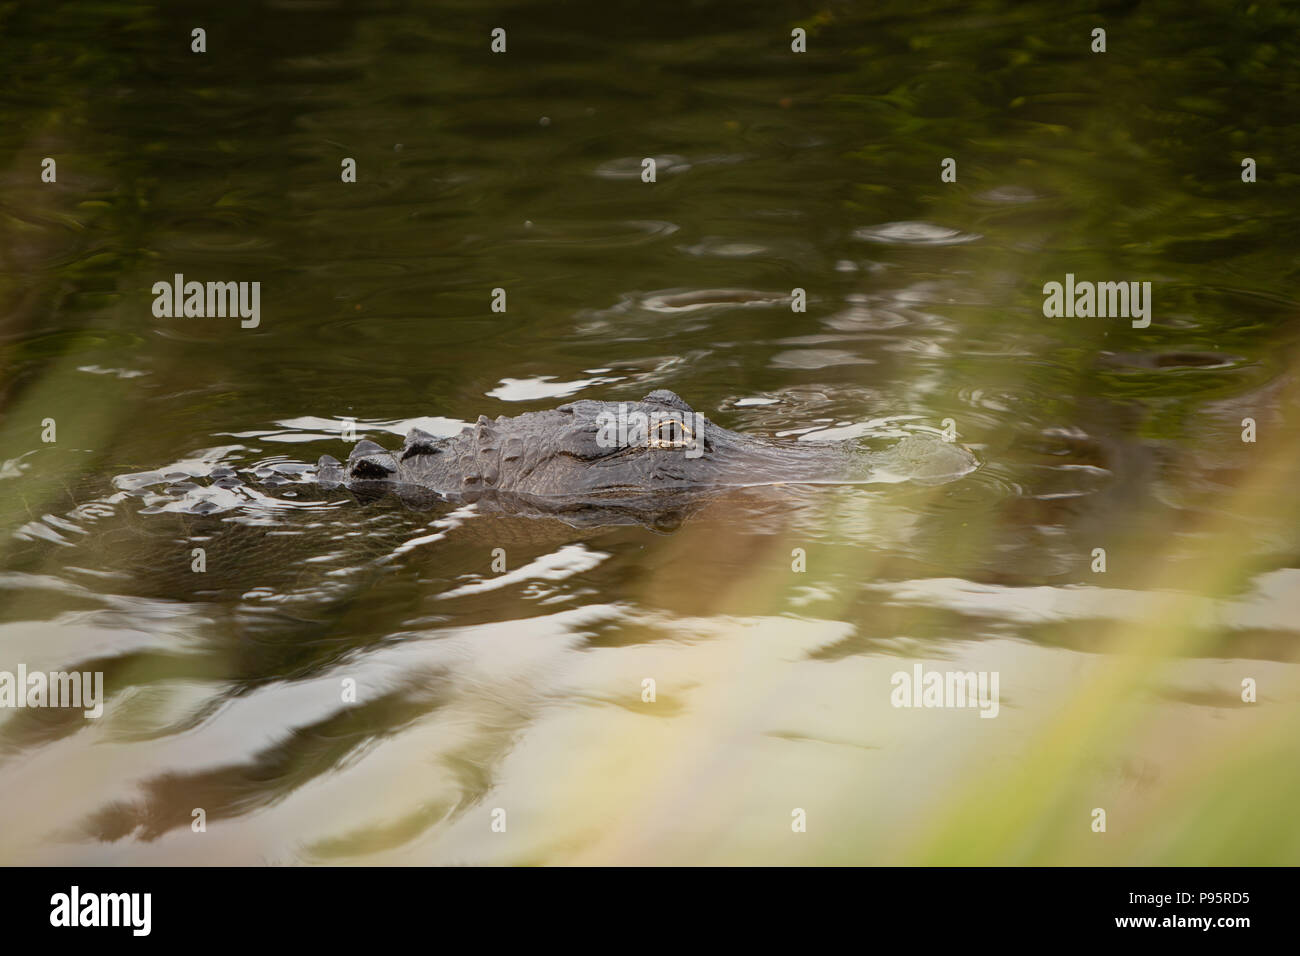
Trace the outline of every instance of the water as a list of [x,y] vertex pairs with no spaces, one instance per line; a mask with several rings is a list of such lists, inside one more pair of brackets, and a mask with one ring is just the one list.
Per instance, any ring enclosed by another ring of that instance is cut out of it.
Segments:
[[[828,5],[797,21],[772,4],[720,3],[675,12],[640,4],[518,4],[496,11],[473,4],[287,4],[197,12],[141,3],[14,5],[3,13],[3,191],[0,466],[0,669],[102,671],[105,714],[23,708],[0,718],[0,859],[7,863],[604,863],[853,862],[1296,863],[1300,612],[1297,417],[1296,14],[1264,6],[1214,13],[1169,3],[1064,14],[1057,5]],[[464,508],[423,511],[319,491],[288,466],[346,452],[345,428],[393,448],[410,426],[450,435],[468,422],[587,398],[634,399],[663,386],[727,427],[764,436],[886,437],[953,427],[983,465],[944,486],[792,487],[725,494],[673,528],[565,523]],[[154,317],[152,285],[178,273],[200,281],[260,281],[261,319]],[[1152,282],[1153,320],[1043,317],[1043,284],[1078,280]],[[892,674],[923,669],[998,673],[999,711],[891,707]],[[131,482],[141,472],[208,474],[218,463],[281,477],[205,516]],[[791,27],[808,28],[809,53],[789,53]],[[508,53],[488,52],[492,27],[508,29]],[[658,158],[658,182],[640,182],[641,158]],[[1088,51],[1096,25],[1108,29],[1108,53]],[[207,53],[189,52],[193,27],[207,28]],[[957,183],[940,182],[942,158],[957,159]],[[39,181],[45,156],[57,160],[57,183]],[[1241,182],[1244,157],[1258,161],[1258,182]],[[507,312],[491,312],[492,289],[507,289]],[[807,312],[790,311],[792,289],[807,290]]]

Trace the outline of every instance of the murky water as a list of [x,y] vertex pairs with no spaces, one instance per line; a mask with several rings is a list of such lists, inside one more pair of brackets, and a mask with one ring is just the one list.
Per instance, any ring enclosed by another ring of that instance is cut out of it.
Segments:
[[[34,707],[0,712],[0,861],[170,863],[1274,862],[1300,861],[1298,412],[1296,15],[1261,5],[1216,15],[1170,3],[1064,15],[1057,5],[829,4],[796,21],[780,5],[724,2],[670,11],[653,5],[520,3],[497,10],[470,3],[228,6],[201,15],[166,4],[12,5],[0,14],[3,56],[0,461],[0,670],[102,672],[104,714]],[[983,465],[948,484],[754,489],[719,496],[674,528],[566,523],[459,506],[421,511],[316,488],[298,465],[347,450],[347,429],[393,448],[410,426],[447,436],[472,421],[587,398],[632,399],[668,387],[724,426],[757,435],[884,439],[950,427]],[[260,282],[260,319],[155,317],[153,285],[179,274],[196,281]],[[1043,286],[1077,280],[1151,283],[1149,327],[1120,318],[1045,318]],[[997,673],[998,709],[893,707],[893,675],[921,670]],[[225,467],[253,480],[247,494],[215,485]],[[789,52],[795,26],[808,29],[808,53]],[[507,53],[488,50],[495,26],[508,30]],[[1108,30],[1107,53],[1089,52],[1095,26]],[[206,28],[206,53],[190,52],[192,28]],[[657,158],[657,182],[642,182],[642,158]]]

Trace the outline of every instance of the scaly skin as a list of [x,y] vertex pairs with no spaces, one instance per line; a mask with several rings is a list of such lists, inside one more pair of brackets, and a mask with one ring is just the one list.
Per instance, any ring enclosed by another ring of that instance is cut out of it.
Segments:
[[[454,437],[440,439],[413,429],[400,452],[390,452],[371,441],[360,441],[345,464],[325,455],[318,466],[318,480],[325,485],[342,484],[355,491],[392,491],[408,498],[433,497],[450,500],[477,500],[485,496],[520,499],[566,511],[582,505],[635,507],[638,501],[655,508],[666,497],[678,498],[726,487],[787,483],[851,483],[907,479],[935,483],[963,476],[978,466],[974,456],[962,446],[920,437],[907,437],[885,451],[872,452],[853,441],[768,441],[727,430],[702,418],[670,390],[655,390],[639,402],[618,403],[581,400],[551,410],[489,420],[483,417]],[[624,445],[611,444],[608,423],[622,412],[656,416],[663,424],[646,440]]]

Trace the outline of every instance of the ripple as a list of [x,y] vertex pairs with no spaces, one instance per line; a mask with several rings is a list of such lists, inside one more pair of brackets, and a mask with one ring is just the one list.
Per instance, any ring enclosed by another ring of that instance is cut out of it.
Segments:
[[860,386],[794,386],[771,391],[755,391],[744,396],[724,399],[718,407],[737,413],[742,431],[763,431],[771,433],[795,428],[815,419],[823,419],[830,422],[846,419],[857,420],[862,417],[862,409],[882,407],[884,399],[877,391]]
[[279,491],[280,497],[268,492],[285,486],[314,484],[314,466],[276,456],[251,463],[239,468],[252,482],[246,483],[237,478],[235,468],[211,463],[183,462],[152,471],[122,476],[114,480],[115,487],[143,500],[140,514],[176,513],[202,516],[237,511],[246,513],[250,520],[259,520],[255,513],[277,512],[321,507],[322,501],[296,500],[298,493],[291,490]]
[[[602,309],[585,309],[576,313],[576,330],[579,335],[610,337],[619,341],[650,338],[661,339],[665,332],[664,316],[690,317],[697,320],[690,327],[691,331],[706,329],[708,316],[728,310],[788,306],[791,300],[789,293],[744,289],[667,289],[645,293],[625,293],[615,305]],[[684,322],[671,328],[676,333],[688,331]]]
[[891,245],[956,245],[972,242],[983,238],[981,234],[964,232],[924,222],[914,221],[901,221],[860,228],[853,233],[854,237],[862,240]]
[[1023,204],[1035,202],[1043,198],[1038,194],[1027,188],[1012,185],[991,188],[975,195],[975,199],[979,201],[998,204]]
[[1107,353],[1102,356],[1102,363],[1111,367],[1149,370],[1198,368],[1199,369],[1220,369],[1238,367],[1245,361],[1242,357],[1213,352],[1167,351],[1166,352],[1126,353]]
[[591,571],[610,556],[606,553],[589,549],[579,543],[561,547],[553,553],[545,554],[514,570],[490,576],[469,575],[467,582],[436,595],[436,600],[444,600],[503,588],[527,582],[564,580]]
[[909,289],[867,294],[853,294],[847,297],[848,307],[820,320],[825,326],[838,331],[877,331],[907,326],[933,328],[943,328],[952,324],[939,315],[917,309],[915,303],[925,301],[909,294]]
[[787,304],[791,301],[790,294],[783,292],[767,292],[744,289],[706,289],[702,290],[664,290],[648,294],[638,301],[639,306],[650,311],[664,313],[676,313],[715,308],[748,307],[762,307]]
[[622,381],[622,377],[610,377],[598,376],[590,378],[561,382],[551,381],[555,377],[548,375],[524,379],[502,378],[499,386],[487,392],[487,396],[510,402],[530,401],[570,396],[588,387]]
[[[320,441],[345,440],[354,443],[376,431],[403,436],[412,428],[417,428],[439,437],[453,436],[469,426],[465,421],[438,416],[424,416],[408,419],[388,420],[347,417],[329,418],[314,416],[301,416],[277,421],[274,429],[254,429],[237,432],[219,433],[230,437],[256,439],[263,441],[298,444]],[[355,437],[348,439],[342,439],[349,430]]]
[[277,244],[274,240],[264,236],[252,235],[245,231],[250,227],[241,217],[231,216],[227,224],[232,231],[218,232],[187,231],[164,234],[158,244],[172,254],[199,254],[218,257],[224,253],[238,254],[257,253],[259,263],[273,259],[284,261],[282,257],[271,256],[266,252]]
[[874,361],[843,350],[823,349],[796,349],[778,353],[771,358],[769,365],[775,368],[800,369],[818,369],[839,366],[876,364]]
[[22,460],[36,453],[34,449],[24,453],[16,458],[0,461],[0,479],[20,477],[31,468],[31,464]]
[[[636,156],[632,157],[624,157],[602,163],[593,173],[598,177],[610,180],[637,180],[641,177],[643,160],[647,157]],[[671,154],[654,157],[657,176],[673,175],[690,170],[691,164],[683,156]]]
[[881,308],[862,303],[852,305],[848,308],[822,319],[823,324],[832,329],[845,332],[860,331],[876,331],[896,328],[912,324],[912,319],[903,311],[890,308]]
[[678,247],[683,251],[691,255],[703,257],[736,258],[745,258],[761,255],[772,251],[769,247],[756,243],[723,239],[719,237],[708,237],[693,245]]
[[528,220],[519,229],[519,234],[505,241],[510,244],[617,247],[641,245],[676,233],[680,228],[676,223],[659,220],[627,220],[621,221],[595,220],[582,220],[553,223]]
[[965,404],[973,407],[985,409],[1004,414],[1010,414],[1017,405],[1017,397],[1012,393],[993,390],[980,387],[966,385],[961,387],[957,391],[957,397]]
[[103,368],[97,365],[89,365],[85,366],[78,366],[78,371],[102,375],[113,375],[122,379],[127,379],[144,376],[150,374],[146,371],[125,369],[107,368]]

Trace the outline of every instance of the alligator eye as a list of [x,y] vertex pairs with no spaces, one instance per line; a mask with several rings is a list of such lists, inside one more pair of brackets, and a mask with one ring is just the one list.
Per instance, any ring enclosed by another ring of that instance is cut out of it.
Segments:
[[647,442],[648,447],[663,448],[677,448],[689,446],[694,442],[694,432],[684,421],[677,419],[656,420],[651,426]]

